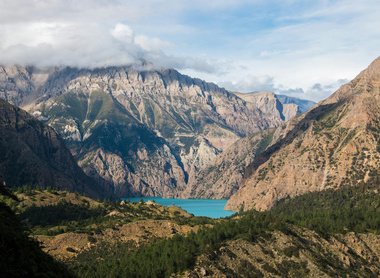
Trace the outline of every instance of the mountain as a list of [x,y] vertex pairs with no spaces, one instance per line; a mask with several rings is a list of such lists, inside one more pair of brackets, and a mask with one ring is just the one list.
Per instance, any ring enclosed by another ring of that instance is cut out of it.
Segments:
[[101,186],[93,179],[88,177],[78,165],[60,137],[54,130],[22,110],[1,99],[0,100],[0,172],[9,187],[17,187],[25,185],[46,187],[50,186],[54,188],[82,192],[94,197],[109,198],[113,196],[112,192]]
[[100,180],[106,180],[118,196],[172,196],[183,190],[194,178],[196,173],[207,165],[218,155],[238,139],[261,130],[278,126],[284,122],[283,107],[273,94],[261,95],[246,101],[214,84],[191,78],[171,69],[156,71],[152,70],[142,71],[129,67],[113,67],[97,69],[54,68],[40,69],[32,67],[0,67],[0,97],[22,107],[51,126],[60,134],[80,165],[87,174]]
[[298,106],[301,112],[301,113],[305,112],[315,106],[316,103],[312,101],[308,100],[301,99],[294,97],[292,97],[285,95],[276,94],[276,95],[278,99],[283,105],[294,104]]
[[[279,97],[272,92],[261,92],[247,93],[243,93],[233,92],[239,97],[247,102],[252,103],[256,106],[262,111],[266,112],[268,115],[273,114],[273,118],[281,118],[282,120],[287,121],[294,117],[297,114],[303,112],[295,102],[290,101],[286,103],[281,102]],[[299,100],[300,104],[303,100]],[[277,107],[274,111],[273,107]]]
[[227,204],[226,209],[243,210],[254,208],[260,210],[266,210],[272,207],[275,202],[284,197],[292,197],[312,191],[318,191],[329,188],[336,188],[364,183],[376,182],[379,176],[380,156],[379,152],[380,136],[379,122],[380,116],[380,58],[378,58],[365,70],[349,83],[343,86],[327,99],[319,103],[312,109],[288,122],[285,126],[278,129],[281,134],[278,140],[269,146],[266,150],[256,157],[246,170],[242,186],[230,199]]
[[[195,176],[187,186],[183,192],[180,192],[179,197],[184,198],[203,198],[226,199],[230,198],[240,187],[246,167],[254,160],[256,156],[262,152],[270,145],[277,140],[281,133],[272,129],[268,129],[247,136],[237,141],[222,153],[215,158],[212,162],[195,174]],[[246,93],[241,93],[233,92],[238,96],[247,102],[252,103],[262,111],[268,112],[273,111],[273,107],[277,107],[276,114],[272,113],[274,118],[282,118],[285,122],[300,113],[298,105],[291,103],[282,105],[276,95],[272,92]]]

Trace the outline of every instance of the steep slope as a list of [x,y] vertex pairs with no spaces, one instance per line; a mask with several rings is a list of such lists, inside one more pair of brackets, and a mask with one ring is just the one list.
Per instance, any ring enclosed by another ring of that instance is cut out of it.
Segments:
[[9,187],[15,187],[24,185],[41,186],[45,187],[50,186],[59,189],[82,192],[94,197],[109,197],[114,196],[108,188],[103,188],[92,179],[85,175],[81,168],[78,166],[70,152],[58,135],[54,130],[33,117],[24,111],[0,99],[0,172]]
[[314,108],[289,122],[278,141],[261,154],[247,167],[242,187],[230,199],[226,208],[236,210],[254,208],[260,210],[270,209],[277,200],[287,196],[291,197],[309,192],[366,182],[378,177],[380,162],[379,146],[380,138],[379,122],[380,114],[380,58],[377,58],[367,69],[362,72],[351,82],[343,86],[329,98],[321,102]]
[[[276,102],[274,107],[270,108],[270,104],[260,108],[254,103],[246,101],[213,84],[182,75],[174,70],[148,71],[138,71],[131,67],[105,68],[92,70],[67,68],[43,69],[13,67],[2,69],[0,87],[2,97],[11,100],[25,108],[54,128],[64,139],[80,165],[89,175],[106,180],[114,186],[116,194],[120,196],[145,195],[158,195],[171,196],[192,180],[195,174],[235,141],[251,133],[280,125],[284,119],[278,109],[282,110],[281,103]],[[22,80],[21,85],[18,86],[17,80]]]

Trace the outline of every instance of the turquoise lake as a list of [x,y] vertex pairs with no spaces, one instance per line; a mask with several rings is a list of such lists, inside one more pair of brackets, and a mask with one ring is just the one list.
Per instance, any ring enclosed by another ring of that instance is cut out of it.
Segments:
[[174,204],[175,206],[179,207],[196,216],[204,216],[212,218],[217,218],[226,217],[236,213],[232,211],[228,211],[224,210],[227,200],[202,199],[164,199],[160,197],[136,197],[132,198],[122,198],[127,201],[128,199],[132,202],[138,202],[142,199],[145,201],[154,201],[159,204],[166,206],[170,206]]

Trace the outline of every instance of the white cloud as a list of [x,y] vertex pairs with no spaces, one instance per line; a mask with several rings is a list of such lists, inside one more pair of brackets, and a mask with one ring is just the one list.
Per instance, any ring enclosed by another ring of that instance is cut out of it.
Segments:
[[236,82],[226,81],[219,82],[218,85],[226,88],[233,91],[246,92],[272,91],[276,90],[275,89],[274,84],[274,78],[271,76],[267,75],[255,76],[251,75],[247,75],[242,79]]
[[175,46],[173,43],[161,40],[158,38],[152,38],[147,36],[141,35],[137,36],[136,35],[135,42],[138,45],[143,49],[147,51],[158,51],[160,50],[174,48]]
[[138,66],[149,62],[153,68],[167,68],[174,67],[178,69],[187,68],[192,68],[198,71],[214,72],[215,68],[205,60],[183,56],[166,55],[164,50],[174,46],[172,43],[142,35],[136,35],[129,25],[118,23],[110,29],[105,26],[95,23],[85,24],[77,22],[69,23],[39,23],[29,23],[27,27],[21,24],[1,25],[0,44],[0,63],[5,64],[33,65],[42,66],[52,66],[63,65],[83,67],[95,67],[129,65],[133,64]]
[[301,88],[285,88],[284,86],[280,86],[274,90],[276,93],[283,94],[303,99],[308,99],[317,102],[321,100],[325,99],[342,86],[350,81],[346,79],[342,79],[335,82],[323,85],[319,83],[316,83],[309,87],[305,90]]
[[110,32],[113,37],[118,40],[122,42],[129,43],[134,43],[134,36],[135,38],[134,32],[130,26],[124,24],[118,23]]

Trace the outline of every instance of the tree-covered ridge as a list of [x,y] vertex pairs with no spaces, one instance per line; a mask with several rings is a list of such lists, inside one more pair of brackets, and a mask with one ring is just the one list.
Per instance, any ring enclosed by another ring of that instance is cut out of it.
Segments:
[[325,233],[345,233],[351,231],[362,233],[370,232],[375,233],[380,233],[380,196],[378,193],[378,186],[372,186],[364,183],[355,187],[348,186],[337,190],[329,189],[318,192],[313,192],[290,199],[286,198],[281,200],[272,208],[271,213],[288,222],[320,232]]

